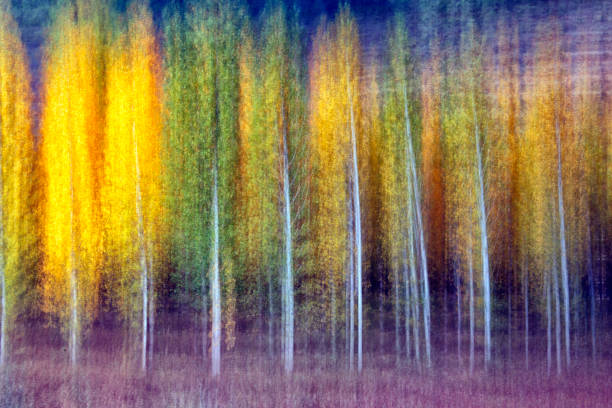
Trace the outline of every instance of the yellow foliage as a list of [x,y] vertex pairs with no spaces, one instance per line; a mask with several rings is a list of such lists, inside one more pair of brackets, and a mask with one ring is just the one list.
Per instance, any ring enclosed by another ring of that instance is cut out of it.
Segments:
[[[161,248],[161,172],[160,141],[162,124],[161,119],[159,58],[154,38],[151,16],[141,7],[133,7],[130,11],[131,16],[128,30],[120,35],[114,44],[108,67],[108,105],[107,109],[104,172],[104,179],[102,191],[105,234],[105,248],[113,274],[111,280],[119,283],[119,301],[124,316],[128,317],[141,306],[141,302],[134,299],[134,292],[140,292],[139,263],[141,245],[144,246],[146,261],[150,266],[157,265]],[[143,235],[138,234],[141,227]]]
[[68,305],[70,285],[70,275],[75,269],[79,314],[85,323],[96,314],[99,277],[101,235],[99,194],[97,183],[101,176],[100,162],[102,133],[97,129],[103,129],[102,107],[98,105],[100,88],[97,74],[96,57],[99,45],[91,23],[85,22],[76,22],[71,18],[71,9],[66,9],[58,16],[47,57],[45,72],[45,104],[43,109],[41,131],[42,137],[41,164],[44,174],[44,197],[42,210],[44,259],[43,276],[43,310],[65,322],[70,309]]
[[26,51],[21,42],[17,25],[4,5],[0,5],[0,157],[1,164],[0,184],[1,262],[7,287],[5,304],[7,309],[8,324],[12,321],[16,314],[14,308],[26,306],[27,302],[22,297],[30,277],[26,275],[35,258],[34,245],[37,239],[32,208],[33,162],[33,147],[30,78],[27,65]]

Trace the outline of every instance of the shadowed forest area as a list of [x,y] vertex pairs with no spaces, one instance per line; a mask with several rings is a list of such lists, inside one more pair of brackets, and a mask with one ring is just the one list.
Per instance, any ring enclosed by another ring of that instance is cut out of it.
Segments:
[[251,406],[605,406],[610,402],[612,279],[612,23],[611,1],[514,2],[501,0],[347,2],[219,1],[0,0],[0,407],[128,406],[165,407]]

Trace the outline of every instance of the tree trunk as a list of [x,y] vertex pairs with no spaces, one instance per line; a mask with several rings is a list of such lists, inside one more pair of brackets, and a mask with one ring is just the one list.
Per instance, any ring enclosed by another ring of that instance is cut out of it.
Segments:
[[526,262],[524,262],[523,281],[524,304],[525,332],[525,339],[524,337],[525,345],[525,363],[526,369],[529,369],[529,273],[527,267]]
[[148,295],[149,303],[148,307],[149,309],[148,313],[149,321],[149,333],[148,354],[149,366],[151,366],[153,361],[154,341],[155,314],[154,282],[153,275],[153,267],[152,258],[153,257],[149,256],[149,271],[152,271],[149,275],[149,280],[148,284],[149,296]]
[[350,335],[349,344],[349,369],[352,371],[354,367],[355,339],[355,284],[355,268],[354,245],[354,228],[353,221],[354,221],[352,204],[349,207],[350,218],[349,225],[349,316],[349,337]]
[[394,345],[396,361],[396,366],[399,366],[401,349],[400,344],[400,304],[399,295],[400,287],[398,268],[398,263],[396,259],[395,259],[392,266],[393,270],[394,294],[394,316],[395,320],[394,329]]
[[485,204],[483,172],[482,165],[482,158],[480,144],[480,138],[478,125],[475,106],[474,107],[474,125],[477,160],[477,167],[479,194],[478,200],[479,202],[479,219],[481,235],[481,249],[482,269],[483,291],[484,315],[484,351],[485,369],[491,360],[491,309],[489,268],[488,242],[487,229],[487,216]]
[[274,319],[273,300],[272,296],[273,292],[272,285],[272,275],[271,268],[268,264],[267,269],[267,276],[268,298],[268,356],[271,360],[273,355],[274,349]]
[[555,128],[557,147],[557,165],[558,207],[560,222],[559,226],[560,230],[561,269],[561,273],[564,307],[565,333],[565,338],[566,342],[565,346],[567,366],[570,367],[570,310],[568,272],[565,232],[565,221],[563,195],[562,169],[561,160],[561,149],[560,134],[558,118],[555,118]]
[[362,348],[363,350],[363,329],[362,284],[362,253],[361,230],[361,215],[360,200],[359,177],[357,154],[357,146],[355,122],[352,99],[350,91],[350,71],[347,60],[347,87],[350,116],[351,141],[352,149],[352,166],[353,178],[352,176],[353,188],[352,194],[354,205],[354,219],[355,233],[356,255],[356,278],[357,300],[357,360],[358,372],[361,372],[363,363]]
[[209,314],[208,305],[208,297],[206,291],[206,283],[205,278],[206,274],[203,272],[202,279],[202,333],[202,357],[204,361],[207,359],[208,351],[208,318]]
[[336,336],[337,327],[336,310],[337,309],[336,302],[336,290],[333,274],[330,278],[331,288],[331,342],[332,360],[335,364],[337,358],[336,351],[336,345],[337,341]]
[[220,375],[221,333],[221,305],[219,259],[219,219],[218,196],[218,176],[217,161],[216,156],[213,165],[213,195],[212,199],[213,233],[212,275],[211,284],[212,314],[212,333],[211,356],[211,372],[213,377]]
[[0,118],[0,294],[1,298],[0,333],[0,368],[4,365],[6,358],[6,351],[7,319],[6,280],[5,271],[4,234],[3,213],[4,207],[3,196],[4,176],[1,169],[2,157],[2,143],[1,116]]
[[462,298],[461,297],[461,290],[460,277],[458,268],[455,268],[455,276],[456,294],[457,316],[457,357],[459,365],[462,365],[461,350],[461,337],[462,323],[461,302]]
[[[412,142],[411,129],[408,107],[407,92],[406,85],[404,85],[404,109],[406,136],[406,150],[407,164],[406,175],[412,187],[412,198],[414,206],[415,215],[413,217],[416,221],[416,226],[418,237],[418,243],[422,274],[423,317],[426,353],[426,363],[429,368],[431,365],[430,324],[430,305],[428,275],[428,266],[426,248],[424,236],[424,228],[421,209],[421,203],[420,186],[418,180],[416,168],[416,161]],[[409,165],[410,171],[407,170]]]
[[74,205],[75,201],[74,194],[74,165],[73,160],[74,154],[73,149],[73,142],[71,138],[70,145],[70,184],[71,204],[70,213],[71,235],[70,275],[69,279],[71,296],[71,305],[70,334],[69,347],[71,363],[73,367],[76,366],[77,354],[77,349],[78,345],[77,341],[78,321],[78,313],[77,308],[78,294],[76,270],[76,244],[75,239],[76,239],[74,215]]
[[419,329],[420,321],[420,302],[418,286],[418,282],[416,262],[416,258],[414,248],[414,230],[412,226],[408,231],[408,252],[410,264],[411,284],[410,292],[412,311],[413,335],[415,350],[415,360],[420,368],[420,327]]
[[287,143],[287,133],[284,121],[284,105],[281,103],[282,133],[282,145],[283,149],[282,164],[283,194],[284,200],[283,204],[284,222],[285,250],[285,276],[283,288],[284,296],[284,330],[283,328],[284,340],[283,348],[284,354],[284,368],[286,373],[292,372],[293,368],[293,356],[294,346],[293,342],[294,324],[293,274],[292,265],[292,223],[289,172],[289,161]]
[[470,374],[472,374],[474,369],[475,345],[475,341],[474,337],[475,327],[474,292],[473,269],[473,263],[471,242],[472,242],[470,237],[470,246],[468,254],[469,283],[469,308],[470,330],[470,359],[469,366]]
[[552,272],[553,282],[553,291],[555,306],[555,331],[556,347],[557,369],[557,375],[561,375],[561,331],[560,304],[558,283],[557,270],[557,259],[555,254],[554,257],[554,268]]
[[141,289],[142,311],[142,323],[141,370],[144,372],[146,368],[147,335],[148,333],[148,292],[147,288],[148,278],[148,270],[146,250],[145,240],[143,208],[142,202],[140,165],[139,161],[138,144],[135,129],[135,123],[133,120],[132,125],[132,133],[135,167],[135,171],[136,183],[135,187],[136,191],[136,206],[138,237],[139,256],[141,272]]
[[551,290],[550,273],[550,269],[546,274],[545,290],[546,292],[546,304],[547,326],[547,373],[550,377],[550,373],[552,364],[552,321],[551,298]]

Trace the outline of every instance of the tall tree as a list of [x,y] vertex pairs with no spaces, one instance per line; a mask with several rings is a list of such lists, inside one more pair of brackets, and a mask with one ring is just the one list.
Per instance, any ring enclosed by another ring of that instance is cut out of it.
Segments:
[[[419,360],[419,334],[420,298],[417,283],[416,259],[420,268],[420,282],[423,307],[426,365],[431,365],[431,354],[428,325],[425,320],[429,315],[429,291],[427,253],[423,223],[421,187],[417,146],[421,143],[415,143],[419,122],[417,118],[418,106],[418,95],[415,82],[415,69],[413,60],[409,53],[410,46],[404,25],[405,17],[400,14],[395,16],[394,23],[390,30],[388,54],[390,59],[386,90],[385,119],[386,131],[385,156],[390,158],[384,167],[388,173],[385,179],[386,203],[389,207],[388,212],[389,243],[394,249],[396,259],[391,258],[395,269],[401,264],[404,271],[406,344],[407,354],[410,354],[409,331],[410,317],[412,313],[412,320],[415,357]],[[401,232],[402,240],[397,240],[397,234]],[[394,278],[398,287],[400,281]],[[397,233],[391,230],[399,228]]]
[[[484,360],[486,366],[491,360],[491,301],[489,249],[489,228],[487,218],[490,202],[486,184],[492,172],[488,171],[487,164],[492,164],[490,159],[493,144],[487,134],[489,126],[484,119],[488,104],[484,94],[484,89],[478,86],[483,83],[483,49],[472,27],[463,37],[461,51],[448,79],[449,93],[443,125],[445,138],[446,156],[445,181],[450,190],[447,199],[447,213],[452,214],[453,221],[448,224],[454,227],[459,237],[478,232],[478,236],[468,239],[453,240],[455,254],[468,254],[461,262],[471,272],[472,246],[478,240],[479,244],[476,248],[480,249],[480,265],[482,273],[479,283],[482,293],[484,332]],[[465,248],[465,243],[469,243],[471,247]]]
[[108,71],[108,107],[106,120],[105,169],[103,196],[106,233],[107,251],[120,275],[117,296],[122,315],[129,324],[140,329],[141,339],[141,370],[147,370],[147,351],[154,298],[154,283],[160,250],[161,191],[160,187],[161,167],[161,112],[159,67],[160,59],[155,45],[151,13],[143,3],[136,2],[131,5],[127,13],[128,25],[115,39]]
[[169,246],[170,260],[175,270],[172,280],[178,288],[180,307],[199,310],[202,321],[202,357],[206,357],[208,353],[209,291],[208,269],[211,247],[211,230],[210,226],[212,197],[210,164],[212,160],[211,140],[206,113],[202,106],[206,93],[201,89],[203,72],[202,55],[198,54],[193,22],[179,10],[166,9],[164,29],[165,39],[165,111],[163,151],[165,198],[169,228]]
[[239,56],[238,37],[241,12],[233,5],[211,0],[200,6],[194,6],[194,12],[189,21],[190,28],[193,32],[196,55],[195,63],[197,68],[195,81],[199,95],[198,116],[203,122],[201,138],[205,146],[209,146],[211,160],[204,164],[198,176],[207,171],[211,174],[209,188],[211,192],[210,215],[211,241],[210,276],[210,295],[212,303],[212,318],[211,371],[214,377],[220,374],[221,334],[222,317],[221,312],[221,289],[225,296],[225,342],[228,349],[233,347],[235,339],[235,313],[236,305],[234,268],[232,255],[234,251],[235,200],[234,185],[237,170],[239,121],[236,113],[239,109]]
[[294,265],[297,258],[294,249],[299,241],[299,229],[302,225],[303,215],[301,209],[304,191],[304,179],[305,139],[303,117],[304,113],[301,68],[300,32],[294,16],[290,22],[282,6],[278,6],[268,17],[264,26],[263,77],[264,96],[263,101],[263,132],[270,137],[271,143],[264,143],[272,148],[267,159],[272,161],[269,170],[273,170],[275,187],[271,198],[281,197],[277,212],[280,216],[271,213],[271,219],[280,219],[282,227],[278,229],[282,238],[283,254],[281,258],[282,338],[283,359],[285,372],[291,372],[293,368],[294,328]]
[[96,315],[98,300],[101,228],[100,184],[102,177],[102,133],[104,128],[103,101],[103,78],[104,38],[101,23],[99,3],[92,1],[77,1],[75,5],[70,3],[59,8],[50,33],[45,71],[44,106],[42,112],[41,137],[41,167],[44,174],[44,200],[42,205],[44,262],[42,282],[43,310],[59,322],[64,332],[68,331],[70,358],[76,364],[81,331]]
[[10,356],[10,330],[17,316],[24,312],[28,302],[23,301],[32,279],[28,277],[34,269],[36,236],[32,211],[34,162],[33,158],[32,111],[31,107],[32,97],[25,48],[21,42],[19,29],[10,12],[8,2],[2,1],[0,5],[0,367],[4,366]]

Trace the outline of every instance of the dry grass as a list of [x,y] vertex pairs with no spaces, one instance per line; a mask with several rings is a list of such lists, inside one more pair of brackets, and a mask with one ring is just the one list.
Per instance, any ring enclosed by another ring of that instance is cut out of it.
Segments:
[[208,375],[208,362],[192,354],[192,330],[159,337],[152,368],[144,376],[140,371],[137,351],[124,349],[126,342],[108,343],[113,339],[122,338],[122,332],[102,331],[82,351],[79,365],[75,370],[70,367],[67,354],[62,347],[35,339],[22,339],[14,351],[9,369],[4,372],[0,392],[0,407],[215,407],[219,406],[254,407],[426,407],[437,406],[460,407],[484,406],[491,407],[606,407],[612,400],[611,382],[612,366],[606,358],[596,367],[586,358],[576,362],[572,371],[560,377],[548,376],[542,358],[534,359],[533,370],[524,371],[520,357],[517,362],[499,361],[486,372],[479,366],[471,377],[464,368],[457,367],[456,356],[439,357],[432,371],[420,370],[415,367],[396,368],[392,354],[368,354],[362,375],[349,374],[344,359],[333,364],[327,354],[298,352],[296,356],[296,372],[290,376],[283,375],[280,365],[269,360],[266,353],[250,351],[247,345],[241,345],[241,350],[223,354],[222,375],[216,380]]

